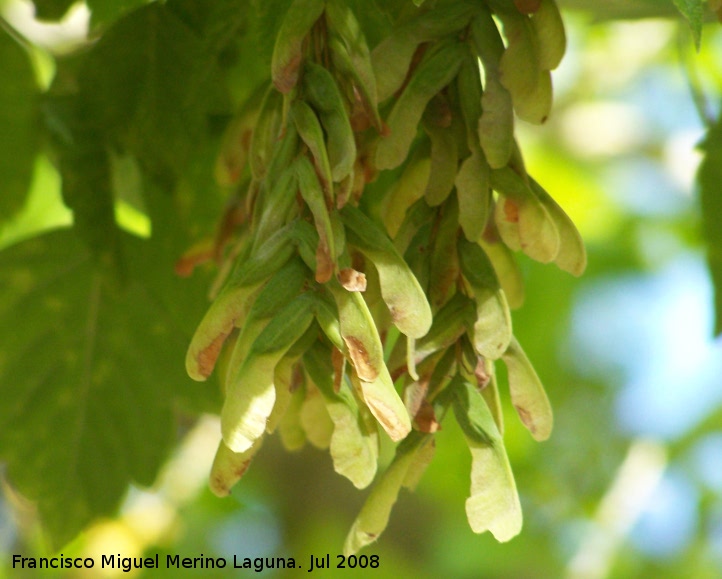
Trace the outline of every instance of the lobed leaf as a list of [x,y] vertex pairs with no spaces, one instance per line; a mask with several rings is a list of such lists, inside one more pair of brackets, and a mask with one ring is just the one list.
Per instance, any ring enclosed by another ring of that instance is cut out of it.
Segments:
[[[0,456],[7,465],[7,479],[26,497],[36,502],[42,520],[55,547],[61,547],[96,517],[112,515],[131,481],[151,485],[174,440],[173,406],[181,395],[192,390],[175,361],[181,359],[190,334],[186,317],[194,311],[187,304],[202,303],[203,284],[184,283],[185,298],[175,299],[176,287],[169,264],[166,275],[159,275],[149,243],[127,238],[125,243],[130,272],[135,274],[123,288],[97,269],[89,251],[71,230],[50,233],[5,249],[0,256],[0,325],[0,381],[3,385],[3,402],[0,406]],[[134,368],[129,379],[128,368]]]

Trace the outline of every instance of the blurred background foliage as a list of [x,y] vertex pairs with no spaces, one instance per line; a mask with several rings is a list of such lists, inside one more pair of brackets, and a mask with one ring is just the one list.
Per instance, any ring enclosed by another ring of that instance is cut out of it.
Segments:
[[[551,441],[537,445],[511,414],[507,418],[506,443],[522,499],[526,523],[521,535],[505,545],[470,532],[464,512],[470,459],[457,426],[449,420],[437,437],[437,455],[414,493],[403,492],[383,538],[365,552],[380,555],[381,566],[373,572],[345,570],[342,576],[491,578],[720,577],[722,567],[722,344],[714,339],[714,293],[703,240],[721,229],[710,185],[722,165],[713,135],[708,141],[707,202],[701,204],[696,176],[702,157],[699,146],[709,125],[719,116],[722,91],[722,31],[710,11],[696,52],[693,28],[676,9],[693,3],[651,0],[612,1],[562,0],[569,34],[568,54],[555,76],[554,114],[542,128],[518,124],[528,167],[572,217],[586,240],[590,265],[581,280],[520,257],[527,285],[527,302],[514,315],[515,330],[545,384],[555,410],[556,426]],[[128,490],[118,515],[99,520],[62,549],[65,555],[179,553],[183,556],[292,556],[305,563],[309,554],[337,553],[365,495],[334,473],[328,454],[310,447],[288,455],[272,437],[230,499],[218,500],[207,489],[206,478],[217,442],[218,423],[212,413],[192,418],[199,410],[216,408],[215,384],[192,385],[180,378],[178,443],[155,483]],[[0,3],[4,20],[37,43],[30,53],[38,91],[58,86],[59,57],[83,43],[77,30],[97,30],[143,2],[88,0],[87,6],[63,0],[36,1],[40,17],[63,20],[61,26],[32,21],[30,3],[8,0]],[[3,189],[15,187],[17,201],[30,181],[28,198],[17,204],[3,191],[0,210],[14,216],[0,224],[0,246],[6,247],[48,229],[68,226],[73,218],[61,199],[58,166],[45,155],[33,155],[31,167],[16,167],[20,146],[36,151],[35,143],[17,144],[0,151]],[[203,168],[213,156],[217,141],[194,143],[178,126],[172,155],[148,154],[158,172],[173,155],[187,155],[197,164],[174,174],[186,228],[180,240],[162,235],[157,255],[166,256],[209,233],[223,200]],[[0,577],[37,577],[8,569],[11,553],[46,554],[48,548],[34,507],[4,483],[0,506]],[[142,238],[164,226],[162,194],[139,202],[129,193],[116,199],[114,213],[122,228]],[[189,307],[179,314],[191,328],[205,305],[203,294],[214,273],[208,269],[173,285]],[[241,78],[263,75],[259,59],[243,57],[268,30],[242,33],[229,71]],[[176,2],[177,13],[199,26],[218,25],[222,18],[194,18],[194,2]],[[222,123],[228,106],[220,95],[204,94],[209,111]],[[236,577],[239,571],[174,571],[172,576]],[[131,180],[138,169],[128,158],[115,158],[116,174]],[[230,82],[232,103],[246,96],[248,81]],[[41,576],[113,576],[98,573],[46,573]],[[4,346],[17,328],[1,326]],[[163,570],[137,573],[137,577],[167,576]],[[9,393],[13,380],[6,373],[1,388]],[[119,380],[132,380],[132,371],[125,368]],[[132,192],[132,184],[116,184],[118,190]],[[267,576],[298,576],[268,570]],[[11,49],[0,45],[0,60]],[[167,359],[168,368],[183,363]]]

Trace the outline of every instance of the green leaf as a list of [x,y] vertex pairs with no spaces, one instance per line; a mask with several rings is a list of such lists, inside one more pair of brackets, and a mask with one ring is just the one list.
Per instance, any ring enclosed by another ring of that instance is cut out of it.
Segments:
[[718,185],[722,180],[722,116],[709,129],[701,148],[704,153],[704,158],[700,166],[697,178],[699,183],[704,237],[707,248],[707,261],[713,283],[715,295],[715,336],[722,334],[722,229],[717,221],[722,213],[722,191]]
[[[37,237],[0,252],[0,278],[4,279],[0,292],[0,376],[3,403],[0,407],[0,457],[6,462],[9,481],[26,497],[34,500],[55,548],[67,542],[94,518],[113,513],[131,481],[150,486],[174,439],[173,406],[189,385],[181,364],[190,332],[185,327],[187,299],[176,301],[170,284],[160,285],[158,274],[151,273],[159,264],[148,262],[150,242],[128,239],[126,243],[132,272],[145,283],[132,282],[122,289],[96,267],[89,251],[72,231],[64,230]],[[203,302],[194,288],[186,283],[185,292]]]
[[120,20],[103,35],[81,64],[78,81],[83,108],[88,121],[104,131],[109,138],[123,142],[135,155],[146,170],[165,179],[174,177],[183,172],[192,156],[207,135],[207,115],[217,111],[227,112],[224,91],[221,87],[215,56],[206,49],[202,39],[165,5],[154,3],[130,13]]
[[[208,51],[214,53],[224,49],[231,40],[240,33],[247,36],[253,31],[255,11],[247,0],[215,0],[211,2],[204,0],[175,0],[167,4],[168,8],[183,21],[185,25],[201,37]],[[244,71],[248,73],[248,67],[253,65],[245,58],[243,64]],[[258,58],[258,54],[254,54],[254,59]]]
[[696,49],[699,50],[701,41],[702,27],[704,19],[704,5],[706,0],[674,0],[675,5],[688,22],[691,30]]
[[0,115],[0,182],[2,186],[0,197],[0,220],[4,220],[16,213],[23,205],[32,178],[37,142],[38,106],[38,90],[28,55],[4,27],[0,26]]

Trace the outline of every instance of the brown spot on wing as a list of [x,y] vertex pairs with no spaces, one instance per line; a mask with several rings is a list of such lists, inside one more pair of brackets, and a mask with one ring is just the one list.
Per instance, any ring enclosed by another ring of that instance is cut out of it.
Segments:
[[299,44],[298,51],[294,52],[292,56],[282,69],[278,75],[273,80],[273,82],[276,87],[281,93],[286,94],[290,92],[296,85],[298,81],[300,67],[303,55],[301,50],[301,46]]
[[345,358],[340,350],[333,348],[331,358],[334,371],[334,379],[333,384],[334,392],[339,393],[343,379]]
[[399,422],[398,418],[389,406],[377,400],[365,398],[367,404],[372,413],[393,441],[398,442],[407,436],[408,430]]
[[211,343],[198,353],[197,360],[199,373],[207,378],[212,372],[223,345],[230,332],[231,331],[221,332]]
[[515,405],[515,408],[522,422],[529,430],[534,435],[536,431],[536,426],[534,422],[533,417],[529,411],[522,407]]
[[474,373],[479,389],[485,389],[491,380],[491,376],[487,370],[485,361],[483,357],[479,357],[477,360],[477,364],[475,368]]
[[440,430],[441,426],[436,417],[433,406],[425,399],[421,401],[421,405],[414,417],[414,421],[419,431],[426,433],[433,433]]
[[356,292],[363,292],[366,290],[367,282],[365,274],[352,268],[344,268],[339,271],[338,279],[341,284],[346,290]]
[[334,264],[327,244],[322,239],[317,246],[316,257],[316,267],[315,278],[318,283],[326,283],[331,279],[334,269]]
[[360,379],[369,382],[374,381],[378,376],[379,370],[373,366],[366,348],[362,341],[353,336],[344,336],[343,339],[346,344],[348,351],[357,373]]
[[518,223],[519,219],[519,208],[517,204],[511,200],[506,199],[504,203],[504,214],[507,221],[511,223]]

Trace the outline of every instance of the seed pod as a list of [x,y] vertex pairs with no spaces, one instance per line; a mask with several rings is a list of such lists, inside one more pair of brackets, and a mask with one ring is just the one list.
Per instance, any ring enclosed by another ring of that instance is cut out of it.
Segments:
[[[357,89],[360,93],[374,125],[380,129],[381,123],[378,111],[378,102],[376,82],[370,52],[361,28],[353,12],[346,3],[338,0],[327,0],[326,13],[331,36],[337,37],[348,55],[348,61],[351,65],[349,72]],[[336,47],[336,42],[331,46],[333,62],[343,61],[343,65],[339,67],[342,72],[346,72],[346,59]]]
[[431,206],[437,206],[444,202],[452,191],[458,170],[459,154],[456,138],[451,128],[437,126],[430,123],[424,123],[424,129],[431,141],[430,174],[426,185],[425,196],[427,203]]
[[560,242],[559,233],[549,213],[533,193],[524,179],[508,167],[503,169],[495,169],[491,171],[491,186],[500,193],[495,214],[496,223],[503,240],[513,249],[521,249],[531,258],[544,263],[548,263],[554,260],[559,252]]
[[509,247],[498,239],[492,241],[488,241],[482,236],[480,244],[492,264],[497,277],[507,299],[508,304],[511,309],[519,308],[523,304],[525,295],[523,278],[520,268],[513,255]]
[[378,131],[382,133],[383,125],[378,111],[375,82],[371,69],[365,70],[368,65],[364,64],[362,69],[357,68],[343,41],[337,35],[331,34],[326,38],[334,67],[341,77],[352,80],[347,92],[347,97],[352,104],[358,104],[370,122]]
[[482,4],[479,8],[478,12],[471,21],[470,29],[471,33],[471,38],[477,54],[482,61],[487,81],[492,77],[498,77],[500,60],[505,50],[504,44],[496,24],[488,7]]
[[348,176],[342,179],[341,181],[335,189],[336,208],[341,209],[350,199],[354,192],[355,174],[356,160],[354,160],[354,166]]
[[396,29],[372,51],[372,61],[377,80],[379,102],[382,102],[395,93],[401,88],[406,78],[415,52],[420,44],[445,38],[466,27],[481,3],[470,1],[459,1],[451,3],[446,3],[430,10],[421,12]]
[[296,219],[291,226],[293,231],[292,234],[293,243],[297,250],[299,255],[308,268],[315,272],[317,268],[316,254],[319,243],[319,236],[317,231],[311,223],[302,219]]
[[293,397],[293,393],[299,385],[298,383],[294,384],[294,374],[297,368],[298,357],[287,355],[276,365],[274,372],[274,378],[275,402],[271,413],[268,418],[265,429],[267,434],[271,434],[277,429],[283,418],[288,412],[292,402]]
[[514,108],[519,118],[534,124],[543,124],[547,120],[552,108],[553,92],[551,73],[545,70],[540,70],[538,80],[533,90],[523,96],[520,96],[514,100]]
[[405,252],[414,236],[422,226],[430,222],[435,215],[435,212],[424,199],[420,199],[408,208],[401,224],[393,237],[393,243],[397,250],[401,253]]
[[211,490],[217,497],[222,498],[230,495],[231,489],[242,477],[249,466],[252,459],[260,448],[263,439],[259,438],[249,449],[241,453],[236,453],[229,449],[221,439],[211,469],[209,479],[209,485]]
[[498,429],[500,434],[504,434],[504,417],[499,393],[494,361],[479,357],[474,373],[477,380],[477,385],[482,397],[486,403]]
[[379,103],[385,101],[401,88],[406,78],[414,56],[420,43],[412,29],[407,26],[394,31],[373,49],[371,54],[372,64],[376,79]]
[[511,157],[514,139],[514,115],[511,95],[501,82],[499,66],[501,57],[505,50],[503,42],[489,9],[483,5],[471,23],[471,36],[476,52],[482,61],[485,75],[485,86],[481,100],[482,112],[478,122],[478,131],[479,141],[490,166],[494,168],[505,167]]
[[490,446],[494,444],[493,432],[490,432],[487,415],[490,411],[476,389],[466,380],[457,374],[448,387],[453,394],[452,405],[455,417],[465,436],[472,441],[484,446]]
[[460,108],[466,129],[466,139],[468,148],[472,152],[479,148],[478,135],[478,124],[482,111],[481,107],[482,87],[478,61],[475,56],[467,52],[464,56],[456,82],[457,96]]
[[314,384],[312,380],[306,380],[305,398],[300,410],[300,423],[306,435],[306,439],[315,447],[321,450],[325,450],[329,448],[334,429],[334,425],[328,412],[322,394]]
[[227,395],[221,413],[221,424],[224,442],[233,452],[242,453],[249,449],[264,433],[267,421],[272,411],[275,402],[274,375],[275,366],[283,356],[284,352],[276,352],[269,354],[248,356],[233,380],[228,383]]
[[327,410],[334,427],[330,442],[330,452],[334,465],[334,470],[347,478],[358,488],[364,488],[370,484],[376,474],[378,453],[378,438],[375,427],[369,432],[361,416],[355,399],[348,388],[341,388],[337,393],[334,388],[334,371],[331,361],[331,351],[318,344],[304,355],[304,367],[324,398]]
[[499,76],[502,84],[511,94],[515,109],[518,102],[529,98],[535,90],[540,78],[540,66],[538,48],[538,40],[529,18],[515,11],[507,11],[498,14],[503,24],[508,43],[506,48],[499,61]]
[[325,0],[293,0],[284,17],[274,45],[271,66],[271,74],[274,86],[283,94],[287,94],[296,86],[299,76],[299,71],[303,57],[303,44],[306,37],[315,23],[322,16],[326,4]]
[[281,131],[282,103],[282,96],[270,86],[263,100],[256,124],[252,135],[249,152],[249,162],[252,175],[255,180],[260,181],[265,177],[269,165],[271,161],[276,143]]
[[467,239],[475,242],[479,240],[486,226],[491,198],[489,179],[489,165],[479,144],[478,125],[481,114],[481,84],[477,60],[468,54],[461,67],[457,81],[459,103],[466,127],[467,143],[471,155],[464,160],[455,181],[459,203],[459,216],[460,224]]
[[346,354],[351,361],[359,378],[361,394],[369,409],[393,440],[399,440],[405,437],[411,429],[410,418],[395,388],[383,359],[383,351],[381,341],[373,319],[364,300],[358,292],[349,292],[340,287],[333,279],[327,285],[335,300],[338,308],[341,334],[345,345]]
[[306,436],[300,422],[300,411],[305,395],[305,390],[302,386],[292,391],[290,401],[280,421],[278,428],[281,441],[285,449],[289,451],[295,451],[301,449],[304,445],[306,441]]
[[496,78],[492,78],[488,80],[481,100],[483,112],[478,122],[478,132],[480,144],[491,168],[501,168],[507,165],[512,154],[514,125],[514,112],[511,95]]
[[521,251],[522,247],[519,230],[519,214],[518,205],[514,202],[508,200],[503,194],[499,193],[494,208],[494,217],[495,225],[504,244],[510,249],[514,251]]
[[339,350],[343,350],[345,345],[341,333],[338,309],[332,296],[325,290],[319,290],[316,295],[316,301],[314,305],[314,312],[318,323],[322,330],[333,346]]
[[452,346],[468,329],[472,328],[476,318],[475,305],[473,301],[461,292],[456,292],[434,316],[432,325],[428,333],[417,342],[415,354],[417,364],[421,363],[424,359],[436,352]]
[[225,130],[220,150],[214,168],[214,176],[218,184],[222,187],[229,187],[238,183],[248,161],[250,146],[254,128],[257,124],[263,98],[268,90],[265,84],[257,88],[238,111]]
[[512,338],[509,348],[502,357],[508,369],[508,376],[512,402],[522,422],[538,442],[549,438],[553,427],[553,416],[551,406],[543,386],[531,363],[516,339]]
[[349,357],[355,368],[358,375],[362,380],[371,381],[377,378],[384,363],[382,345],[372,317],[364,300],[357,292],[349,292],[340,287],[335,281],[331,281],[327,286],[333,296],[337,306],[340,325],[340,332]]
[[417,454],[432,441],[431,435],[413,432],[397,449],[395,458],[372,489],[353,525],[346,539],[343,552],[347,556],[357,552],[362,548],[374,542],[385,529],[387,525],[391,510],[397,499],[398,494],[408,475]]
[[455,394],[453,407],[457,420],[463,431],[472,455],[471,486],[471,495],[466,502],[466,513],[472,530],[478,534],[489,530],[499,542],[506,542],[521,532],[522,522],[522,513],[516,486],[502,439],[487,405],[481,398],[477,390],[458,374],[448,386]]
[[250,299],[266,279],[286,263],[293,253],[293,247],[290,236],[292,228],[285,227],[272,236],[257,252],[239,266],[211,305],[196,330],[189,346],[186,358],[186,369],[189,376],[195,380],[203,381],[211,374],[223,344],[232,329],[244,319],[250,305]]
[[229,382],[227,395],[221,413],[221,428],[225,443],[233,452],[245,452],[263,433],[275,402],[275,391],[273,383],[275,367],[295,342],[302,337],[313,320],[313,312],[307,299],[302,295],[290,302],[273,318],[259,335],[239,371]]
[[328,70],[323,67],[309,61],[305,66],[303,80],[304,93],[309,102],[317,112],[327,135],[327,148],[332,177],[334,182],[340,182],[351,175],[356,157],[356,146],[347,111],[335,80]]
[[474,297],[477,307],[477,317],[474,325],[473,342],[475,350],[482,356],[493,360],[498,358],[506,351],[512,336],[511,317],[504,293],[501,289],[490,261],[479,245],[460,238],[458,245],[461,269],[466,279],[474,292]]
[[465,46],[457,41],[449,41],[440,45],[438,49],[429,51],[416,69],[402,94],[396,101],[388,118],[389,135],[381,139],[376,151],[375,164],[378,169],[391,169],[400,165],[406,158],[412,143],[417,134],[417,129],[427,104],[431,98],[449,84],[456,75],[467,50]]
[[227,384],[227,377],[231,365],[232,353],[234,349],[240,333],[238,329],[234,329],[229,336],[226,341],[223,348],[220,353],[217,360],[216,365],[217,376],[222,396],[225,396]]
[[459,207],[456,199],[451,198],[440,208],[440,215],[436,225],[432,251],[430,257],[430,275],[428,295],[431,306],[435,310],[442,306],[446,302],[457,283],[460,271],[457,241],[459,234]]
[[303,155],[298,157],[294,163],[300,191],[302,196],[312,213],[319,238],[316,254],[316,281],[324,283],[331,279],[335,270],[335,263],[336,249],[331,220],[322,188],[315,171],[309,160]]
[[277,231],[292,219],[297,211],[296,192],[298,188],[297,177],[293,165],[287,165],[278,177],[270,190],[266,189],[262,199],[262,206],[258,205],[259,209],[254,223],[255,229],[253,236],[253,247],[256,251]]
[[285,123],[280,135],[278,135],[275,141],[270,162],[263,181],[263,186],[266,191],[272,191],[281,174],[291,165],[293,161],[298,154],[299,148],[299,135],[293,123]]
[[412,338],[420,338],[428,332],[432,321],[431,308],[421,287],[406,263],[396,250],[393,244],[379,227],[359,210],[351,206],[347,206],[341,212],[341,217],[347,229],[348,241],[372,261],[378,271],[382,296],[391,314],[392,320],[402,333]]
[[478,144],[474,143],[471,155],[463,162],[455,180],[459,209],[459,222],[466,238],[474,243],[479,241],[486,227],[490,212],[491,193],[490,168]]
[[549,193],[536,182],[533,178],[529,177],[531,189],[539,199],[550,215],[559,233],[560,239],[560,246],[559,251],[554,261],[561,269],[579,277],[585,271],[587,260],[586,251],[582,237],[573,222],[560,206],[556,203]]
[[430,281],[430,266],[429,253],[433,244],[432,242],[433,222],[428,222],[420,226],[409,243],[403,257],[404,261],[408,266],[425,294],[428,294],[428,290]]
[[391,237],[395,237],[408,209],[424,195],[424,189],[430,179],[431,162],[428,156],[421,154],[414,154],[395,183],[390,189],[384,200],[382,214],[385,227]]
[[394,387],[393,381],[385,364],[380,369],[379,375],[373,380],[369,381],[359,380],[360,393],[367,407],[392,440],[397,442],[405,438],[411,430],[411,422],[407,411]]
[[293,257],[276,272],[265,284],[255,297],[241,328],[232,353],[226,380],[232,380],[236,375],[251,351],[259,336],[266,326],[270,318],[274,316],[293,299],[298,296],[307,280],[309,271],[298,257]]
[[566,50],[566,34],[560,12],[555,0],[540,0],[539,9],[531,16],[531,22],[538,39],[538,45],[539,63],[541,68],[548,71],[556,69],[560,63]]
[[403,487],[413,491],[419,483],[421,478],[434,457],[436,448],[435,439],[431,438],[428,443],[421,446],[414,454],[407,469],[406,475],[402,483]]
[[329,206],[333,206],[333,193],[331,169],[321,124],[313,109],[305,101],[297,100],[291,104],[291,114],[298,133],[309,149],[313,158],[313,162],[325,196]]

